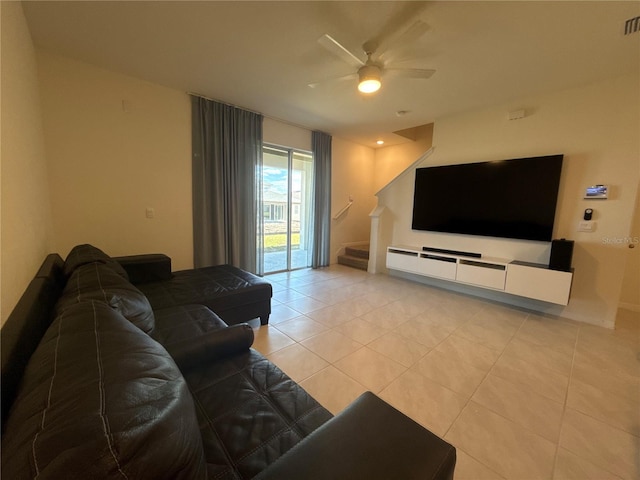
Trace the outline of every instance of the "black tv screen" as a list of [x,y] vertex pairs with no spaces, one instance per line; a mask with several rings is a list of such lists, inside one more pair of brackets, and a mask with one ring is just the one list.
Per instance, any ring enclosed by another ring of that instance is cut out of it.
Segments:
[[563,155],[548,156],[467,164],[439,166],[416,169],[412,228],[416,230],[542,241],[550,241],[552,237]]

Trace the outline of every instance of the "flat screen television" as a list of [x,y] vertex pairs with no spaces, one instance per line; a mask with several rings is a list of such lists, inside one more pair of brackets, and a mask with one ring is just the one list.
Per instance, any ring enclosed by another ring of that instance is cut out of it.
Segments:
[[429,167],[416,169],[412,229],[419,230],[551,242],[563,159],[563,155],[546,156],[498,161]]

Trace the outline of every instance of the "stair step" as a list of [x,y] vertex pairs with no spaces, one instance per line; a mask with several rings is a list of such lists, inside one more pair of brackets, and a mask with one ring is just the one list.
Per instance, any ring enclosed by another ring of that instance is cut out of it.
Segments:
[[345,254],[351,256],[365,259],[369,259],[369,245],[360,245],[356,246],[350,246],[345,248]]
[[338,263],[344,265],[363,270],[368,270],[368,259],[363,258],[350,255],[338,255]]

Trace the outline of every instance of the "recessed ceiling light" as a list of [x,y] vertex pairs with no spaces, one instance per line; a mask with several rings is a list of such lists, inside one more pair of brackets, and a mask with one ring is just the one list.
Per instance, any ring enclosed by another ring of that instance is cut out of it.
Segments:
[[379,145],[383,145],[384,143],[384,141],[382,140],[378,140],[375,142]]

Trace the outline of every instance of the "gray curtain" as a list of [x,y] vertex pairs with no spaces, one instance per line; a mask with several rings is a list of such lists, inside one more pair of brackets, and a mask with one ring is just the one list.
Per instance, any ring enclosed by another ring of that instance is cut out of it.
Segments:
[[257,175],[261,160],[263,115],[192,95],[192,174],[193,198],[194,267],[200,267],[227,263],[258,274],[257,250],[256,246],[258,209]]
[[314,131],[312,135],[312,150],[314,157],[314,218],[312,260],[311,264],[313,268],[328,266],[330,262],[330,232],[331,210],[331,147],[332,137],[326,133]]

